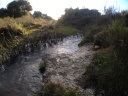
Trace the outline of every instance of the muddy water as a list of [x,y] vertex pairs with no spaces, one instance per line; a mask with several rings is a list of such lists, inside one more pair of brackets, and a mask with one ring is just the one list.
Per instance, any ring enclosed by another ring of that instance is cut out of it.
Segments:
[[[50,74],[51,70],[55,70],[58,65],[53,65],[54,63],[59,64],[61,63],[59,62],[63,62],[63,64],[59,66],[61,67],[59,68],[61,69],[56,69],[61,71],[63,70],[65,73],[65,71],[62,66],[63,65],[64,66],[64,61],[67,62],[66,64],[68,64],[68,62],[70,62],[69,64],[73,63],[72,64],[71,66],[74,66],[74,67],[69,67],[70,69],[75,68],[75,63],[72,62],[78,62],[79,64],[79,60],[81,63],[85,56],[85,53],[88,58],[89,58],[93,52],[89,51],[89,46],[81,49],[82,48],[78,48],[77,44],[81,41],[82,37],[80,36],[72,36],[65,38],[61,43],[60,41],[57,45],[53,45],[47,46],[45,48],[43,47],[39,50],[37,50],[33,53],[29,53],[29,54],[18,57],[15,62],[8,67],[4,72],[0,72],[0,96],[33,96],[34,93],[41,89],[43,79],[41,74],[38,69],[40,62],[42,62],[42,57],[46,57],[47,56],[49,60],[48,67],[46,71],[46,73],[44,77],[49,76],[48,74]],[[70,80],[74,80],[74,76],[69,76],[76,73],[77,73],[76,77],[78,75],[77,71],[73,71],[72,74],[69,74],[67,80],[70,78],[72,79]],[[53,81],[55,80],[56,76],[60,76],[57,74],[68,74],[61,72],[56,74],[56,70],[55,73],[54,75],[53,73]],[[51,57],[53,61],[54,60],[52,64]],[[68,84],[68,82],[65,82],[65,84]],[[86,62],[84,64],[88,62],[86,60]],[[69,72],[70,70],[66,71]],[[81,52],[84,51],[86,52]],[[62,79],[64,78],[59,78]],[[65,78],[64,81],[66,80]],[[88,60],[90,59],[86,59]],[[50,64],[51,62],[51,66]],[[75,84],[74,86],[76,86]],[[80,59],[81,57],[81,60]],[[53,69],[52,68],[53,66]],[[55,69],[54,68],[55,66]]]

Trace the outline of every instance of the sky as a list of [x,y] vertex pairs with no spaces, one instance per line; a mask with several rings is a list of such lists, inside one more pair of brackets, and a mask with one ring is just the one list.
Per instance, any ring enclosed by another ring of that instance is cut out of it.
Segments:
[[[76,8],[80,8],[80,9],[82,8],[95,9],[99,10],[99,12],[103,13],[104,7],[105,5],[108,9],[109,6],[114,6],[118,11],[125,10],[127,9],[128,11],[128,0],[28,0],[32,6],[33,9],[32,14],[35,11],[40,11],[44,14],[48,14],[47,15],[52,17],[52,18],[57,20],[60,16],[61,18],[62,13],[63,15],[64,13],[65,8],[71,8],[69,7]],[[12,1],[14,0],[0,0],[0,8],[6,8],[7,4],[11,2]]]

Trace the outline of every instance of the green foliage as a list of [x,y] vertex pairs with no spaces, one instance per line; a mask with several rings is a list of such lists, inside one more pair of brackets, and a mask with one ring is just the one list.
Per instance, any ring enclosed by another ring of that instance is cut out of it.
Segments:
[[79,30],[75,28],[71,27],[63,26],[59,26],[57,27],[53,30],[47,30],[50,32],[60,34],[63,36],[67,36],[75,34],[79,32]]
[[9,41],[13,40],[15,36],[22,36],[24,32],[21,28],[17,28],[13,26],[8,26],[0,28],[0,43],[3,44],[8,41]]
[[7,17],[8,15],[8,10],[4,8],[1,8],[0,11],[0,18]]
[[59,96],[63,96],[64,92],[65,94],[65,89],[64,88],[61,84],[57,84],[50,82],[47,84],[46,85],[44,89],[44,93],[43,96],[56,96],[54,95]]
[[108,48],[109,46],[109,49],[107,49],[101,50],[95,53],[92,59],[91,63],[88,67],[86,72],[85,73],[86,78],[85,79],[85,87],[92,86],[96,88],[95,94],[97,95],[100,94],[104,96],[127,96],[128,94],[128,90],[127,86],[128,82],[128,75],[127,77],[128,71],[127,73],[128,65],[128,59],[127,61],[128,54],[127,56],[128,48],[128,38],[127,40],[128,34],[128,30],[125,24],[125,23],[124,19],[117,19],[112,22],[112,24],[110,24],[103,30],[94,36],[94,44],[97,45],[98,45],[103,48]]
[[1,12],[0,17],[7,17],[8,16],[16,18],[16,17],[20,17],[27,14],[29,11],[32,11],[32,7],[28,1],[24,0],[16,0],[18,1],[14,1],[10,2],[7,6],[7,9],[2,8],[1,10],[0,8],[0,14]]
[[76,90],[67,90],[64,95],[65,96],[76,96]]
[[97,45],[101,48],[105,48],[110,47],[110,45],[108,39],[108,33],[106,31],[102,31],[98,33],[94,36],[94,45]]
[[42,13],[39,11],[34,11],[34,14],[33,14],[35,18],[37,18],[42,17]]
[[44,88],[43,92],[40,92],[35,95],[36,96],[76,96],[76,90],[69,90],[65,88],[59,83],[57,83],[57,84],[52,82],[48,82],[44,87]]
[[128,74],[127,70],[128,66],[128,61],[126,57],[127,56],[128,56],[125,52],[125,54],[122,52],[106,50],[102,50],[97,52],[93,56],[91,64],[88,67],[86,72],[85,73],[86,78],[85,82],[86,82],[85,86],[87,87],[88,85],[91,86],[95,87],[96,89],[95,93],[96,95],[101,94],[104,96],[127,96],[128,88],[127,89],[128,79]]
[[46,62],[42,63],[39,65],[39,69],[41,73],[44,73],[46,69],[46,63],[44,63]]
[[125,50],[127,50],[126,46],[127,48],[128,45],[128,37],[127,39],[128,35],[128,31],[125,26],[124,20],[115,20],[114,22],[113,20],[112,26],[111,24],[108,28],[108,32],[109,36],[108,37],[108,41],[112,47],[113,46],[116,47],[118,50],[118,48],[124,51]]
[[43,19],[52,20],[52,17],[51,17],[46,14],[42,14],[42,17]]
[[77,9],[68,8],[70,9],[65,9],[65,15],[64,15],[60,18],[58,22],[63,24],[72,26],[78,28],[82,28],[86,26],[87,25],[91,24],[95,22],[97,22],[98,18],[100,17],[100,13],[96,10],[82,9],[75,8]]
[[78,46],[82,46],[87,43],[91,43],[95,41],[94,40],[95,35],[101,31],[102,31],[103,27],[101,26],[95,25],[93,25],[87,29],[86,27],[84,34],[85,32],[84,37],[80,43],[79,42]]

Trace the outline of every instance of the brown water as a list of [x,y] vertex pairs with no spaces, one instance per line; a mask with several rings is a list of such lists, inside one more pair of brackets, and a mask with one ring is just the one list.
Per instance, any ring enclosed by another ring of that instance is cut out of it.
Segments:
[[[77,35],[78,36],[72,36],[65,38],[62,42],[58,42],[58,43],[59,44],[45,47],[43,47],[39,50],[36,50],[35,52],[24,55],[17,58],[14,63],[7,67],[5,71],[0,73],[0,96],[33,96],[35,92],[39,91],[41,89],[42,85],[42,81],[43,79],[41,74],[38,69],[40,62],[42,62],[42,57],[50,57],[47,59],[53,58],[57,61],[60,61],[65,59],[60,59],[64,56],[68,56],[64,58],[66,58],[66,62],[72,61],[69,63],[73,62],[77,62],[76,61],[78,56],[78,60],[80,58],[84,58],[85,55],[90,57],[92,53],[91,52],[89,49],[89,47],[82,49],[78,48],[78,43],[81,41],[82,37]],[[83,50],[87,51],[83,53],[82,50]],[[46,73],[49,72],[47,69]],[[68,76],[72,78],[74,77],[70,76]],[[84,64],[87,63],[86,61]],[[52,65],[51,65],[52,67],[54,66]],[[63,69],[62,66],[61,69]],[[73,74],[75,75],[74,72]],[[79,74],[78,72],[77,75]],[[59,64],[58,62],[57,64]],[[71,66],[70,68],[72,68]],[[75,68],[74,66],[73,68]],[[55,73],[54,75],[56,75]],[[69,58],[70,57],[72,58]]]

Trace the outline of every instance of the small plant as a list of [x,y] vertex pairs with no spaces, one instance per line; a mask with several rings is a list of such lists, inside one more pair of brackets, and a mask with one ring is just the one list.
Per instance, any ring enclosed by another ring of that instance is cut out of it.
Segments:
[[65,89],[60,83],[56,84],[52,82],[50,82],[46,84],[44,88],[44,92],[43,96],[63,96],[64,92],[65,94]]
[[65,96],[76,96],[76,90],[67,90],[64,95]]
[[42,63],[39,65],[39,69],[41,73],[44,73],[46,69],[46,63],[44,63],[46,62]]
[[65,88],[59,83],[48,82],[44,87],[44,90],[43,91],[36,94],[35,96],[76,96],[76,90],[71,89],[73,90],[69,90]]

